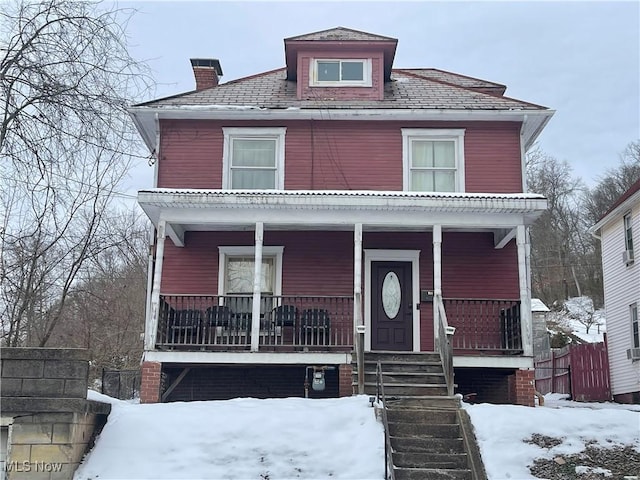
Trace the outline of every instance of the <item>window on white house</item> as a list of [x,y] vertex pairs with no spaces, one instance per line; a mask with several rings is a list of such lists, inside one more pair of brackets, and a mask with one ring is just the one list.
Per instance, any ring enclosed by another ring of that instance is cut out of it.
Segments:
[[464,192],[464,130],[408,129],[402,129],[403,141],[403,162],[404,166],[403,187],[404,191],[429,192]]
[[630,312],[632,331],[632,348],[640,348],[640,334],[638,314],[638,305],[639,304],[635,303],[630,306]]
[[633,246],[632,223],[631,212],[623,216],[624,225],[625,245],[625,250],[632,252],[634,250]]
[[230,189],[284,189],[284,140],[286,128],[245,128],[223,127],[224,137],[223,166],[223,188]]
[[367,59],[315,59],[311,62],[310,75],[310,86],[371,86],[371,61]]

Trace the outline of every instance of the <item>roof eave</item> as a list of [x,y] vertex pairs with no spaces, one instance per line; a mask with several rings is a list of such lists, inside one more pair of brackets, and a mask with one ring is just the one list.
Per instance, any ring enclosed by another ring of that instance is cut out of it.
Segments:
[[514,121],[523,123],[523,143],[527,149],[531,146],[551,117],[555,112],[551,110],[458,110],[424,109],[306,109],[299,108],[274,109],[246,106],[230,106],[226,109],[215,106],[198,108],[172,107],[155,107],[135,106],[127,109],[151,152],[155,147],[157,119],[198,119],[221,120],[324,120],[328,118],[346,120],[363,120],[378,121],[383,120],[466,121]]
[[608,213],[597,223],[588,230],[591,235],[597,238],[600,238],[602,228],[604,227],[612,221],[627,212],[636,203],[640,205],[640,189]]

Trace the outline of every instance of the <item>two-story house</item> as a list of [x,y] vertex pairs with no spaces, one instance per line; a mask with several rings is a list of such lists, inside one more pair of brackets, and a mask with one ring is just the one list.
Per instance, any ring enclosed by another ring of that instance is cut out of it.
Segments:
[[607,327],[607,345],[612,393],[614,400],[623,403],[640,403],[640,334],[638,310],[640,303],[640,260],[637,247],[640,236],[640,180],[638,180],[620,197],[591,231],[601,242],[605,307]]
[[[553,114],[548,108],[504,96],[506,86],[432,68],[394,68],[397,39],[340,27],[284,39],[285,67],[220,84],[222,69],[218,60],[192,59],[197,90],[136,105],[129,112],[155,160],[155,188],[138,192],[138,202],[156,229],[142,368],[142,402],[230,398],[236,396],[335,396],[363,392],[361,352],[437,352],[450,332],[457,391],[477,394],[478,401],[533,403],[533,353],[527,228],[547,206],[544,197],[526,192],[524,155]],[[308,389],[314,379],[325,389]]]

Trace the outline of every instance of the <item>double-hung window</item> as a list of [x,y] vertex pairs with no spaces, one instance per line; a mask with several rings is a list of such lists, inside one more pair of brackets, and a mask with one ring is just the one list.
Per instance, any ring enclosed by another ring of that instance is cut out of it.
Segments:
[[627,213],[623,218],[624,229],[625,247],[627,259],[627,263],[632,263],[634,256],[634,251],[632,229],[632,220],[631,213]]
[[403,190],[419,192],[464,192],[464,129],[402,129],[403,141],[403,164],[404,168],[403,181]]
[[223,127],[224,139],[223,166],[223,189],[284,189],[284,145],[286,127],[270,128],[247,128]]
[[[252,303],[250,298],[253,294],[255,270],[254,247],[226,247],[220,246],[219,254],[218,293],[227,299],[226,302],[236,313],[240,311],[250,312]],[[282,262],[283,246],[264,246],[262,254],[260,288],[261,294],[268,296],[277,296],[281,294]],[[261,309],[265,309],[265,301],[261,301]]]
[[640,348],[640,334],[638,312],[638,305],[639,304],[635,303],[630,306],[630,312],[632,332],[632,348]]
[[311,63],[310,86],[371,86],[371,61],[368,59],[314,59]]

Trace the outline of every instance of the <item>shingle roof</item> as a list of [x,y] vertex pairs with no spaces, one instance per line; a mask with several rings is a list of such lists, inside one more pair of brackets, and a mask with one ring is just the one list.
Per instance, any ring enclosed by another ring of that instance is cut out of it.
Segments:
[[268,72],[221,84],[213,88],[190,92],[144,103],[137,106],[163,107],[216,106],[257,107],[267,109],[284,109],[288,108],[311,109],[431,109],[474,110],[545,110],[545,107],[509,98],[477,91],[472,88],[427,78],[430,73],[435,77],[446,77],[450,80],[455,79],[458,84],[468,83],[480,86],[495,85],[475,79],[465,80],[447,72],[439,73],[425,69],[421,75],[394,69],[390,82],[385,83],[383,100],[352,100],[325,98],[318,97],[312,100],[298,100],[296,82],[286,80],[286,68]]
[[396,41],[397,39],[342,27],[334,28],[287,38],[286,37],[285,42],[290,41],[373,41]]
[[408,69],[404,68],[400,71],[411,73],[422,76],[426,78],[445,82],[468,88],[476,88],[489,89],[498,88],[506,89],[505,85],[454,73],[432,68],[414,68]]

